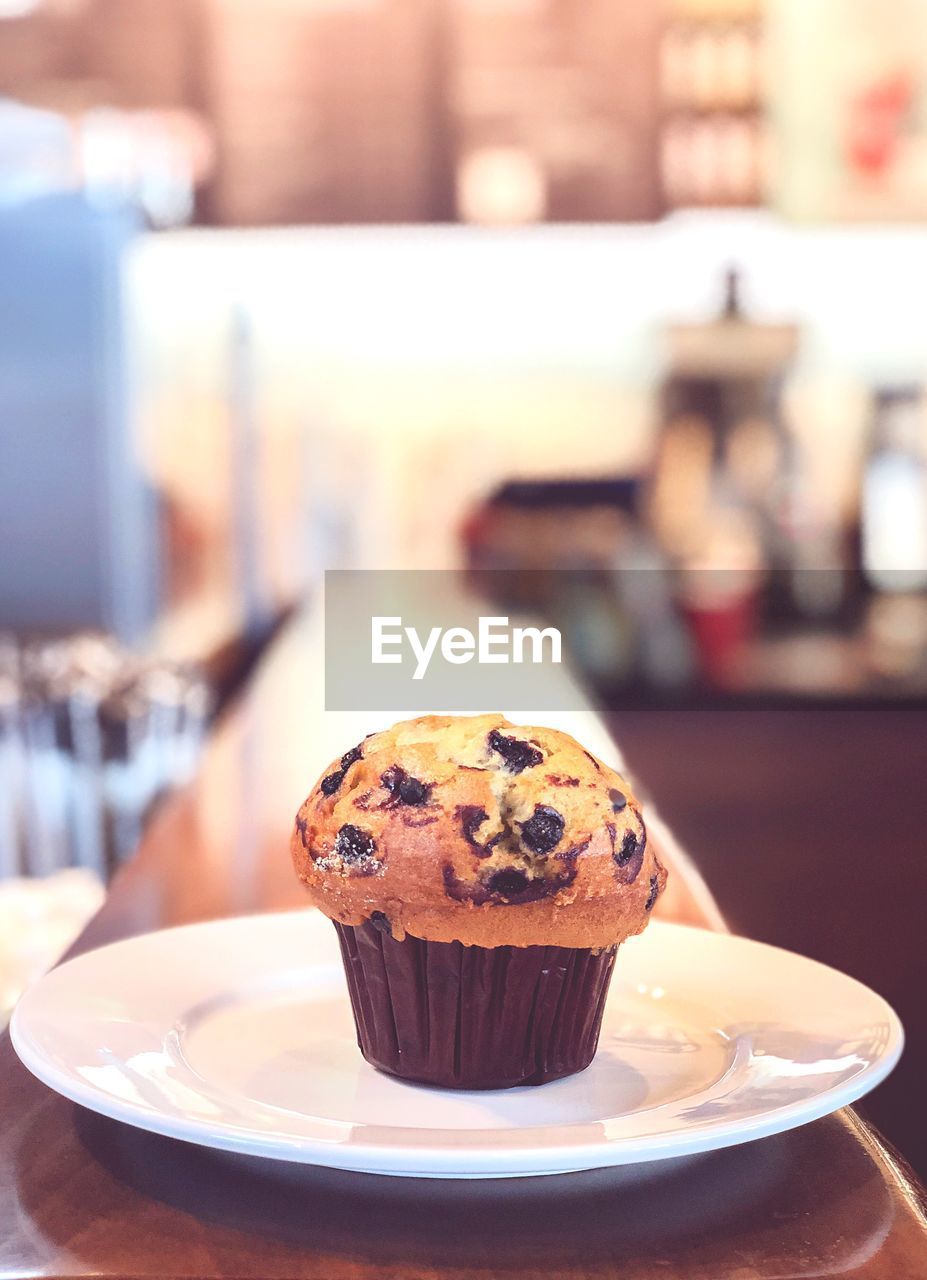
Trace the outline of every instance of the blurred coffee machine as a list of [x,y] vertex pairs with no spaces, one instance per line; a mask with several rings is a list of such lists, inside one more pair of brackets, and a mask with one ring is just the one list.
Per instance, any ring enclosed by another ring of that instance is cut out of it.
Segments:
[[742,306],[740,273],[733,268],[726,273],[722,306],[717,317],[701,324],[672,324],[667,331],[667,371],[661,397],[662,426],[655,456],[649,503],[649,518],[668,561],[683,571],[710,568],[716,573],[761,573],[766,579],[765,593],[794,593],[792,575],[806,564],[810,533],[804,514],[800,449],[784,418],[781,395],[801,339],[797,325],[786,323],[761,323],[747,317]]

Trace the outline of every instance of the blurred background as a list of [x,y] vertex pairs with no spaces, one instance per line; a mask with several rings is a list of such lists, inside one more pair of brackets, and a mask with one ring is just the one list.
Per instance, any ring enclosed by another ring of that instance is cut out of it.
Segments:
[[[697,854],[734,926],[839,963],[913,1008],[913,932],[863,949],[862,900],[872,865],[891,887],[877,933],[924,890],[922,745],[927,689],[927,326],[927,5],[917,0],[117,0],[0,0],[0,881],[0,1008],[94,908],[159,798],[191,777],[211,726],[285,616],[315,593],[325,568],[462,568],[478,590],[484,569],[507,569],[512,600],[558,620],[594,698],[608,711],[634,765],[633,717],[661,708],[668,744],[637,766]],[[897,1091],[877,1117],[909,1155],[927,1155],[927,1124]],[[815,815],[849,814],[854,795],[876,786],[883,806],[832,828],[832,862],[813,847]],[[771,763],[764,774],[744,766],[761,739]],[[737,879],[748,887],[728,904],[724,885]],[[911,1047],[927,1062],[919,1019]],[[743,841],[759,850],[744,872]]]

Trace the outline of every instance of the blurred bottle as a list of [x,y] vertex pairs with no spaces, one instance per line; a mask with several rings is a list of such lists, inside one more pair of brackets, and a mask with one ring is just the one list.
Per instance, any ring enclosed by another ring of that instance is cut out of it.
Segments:
[[927,587],[927,465],[924,454],[924,414],[921,390],[915,388],[882,389],[876,393],[869,451],[862,482],[861,517],[861,557],[865,575],[877,590],[884,592],[918,591]]
[[836,620],[850,602],[849,550],[845,530],[825,503],[820,501],[802,442],[796,434],[791,434],[781,474],[774,527],[777,540],[777,554],[773,563],[785,572],[774,576],[770,592],[771,611],[790,620],[803,619],[825,622]]

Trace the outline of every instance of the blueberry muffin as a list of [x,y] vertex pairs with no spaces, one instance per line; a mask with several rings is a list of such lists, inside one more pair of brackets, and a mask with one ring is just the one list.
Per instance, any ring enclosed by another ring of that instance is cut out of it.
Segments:
[[298,812],[291,846],[296,869],[313,902],[332,919],[339,934],[361,1051],[371,1064],[402,1078],[458,1088],[493,1088],[542,1083],[584,1069],[594,1055],[616,949],[625,938],[642,931],[666,879],[629,784],[566,734],[550,729],[515,727],[497,715],[467,717],[421,717],[371,736],[330,765]]

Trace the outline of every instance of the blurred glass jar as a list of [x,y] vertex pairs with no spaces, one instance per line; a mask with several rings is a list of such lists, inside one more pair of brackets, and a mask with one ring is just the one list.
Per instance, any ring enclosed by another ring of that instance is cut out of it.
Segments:
[[142,659],[100,635],[83,635],[19,648],[13,640],[0,641],[0,879],[18,874],[45,875],[65,866],[90,868],[104,879],[136,848],[146,816],[159,795],[187,780],[196,765],[211,705],[210,690],[196,669]]

